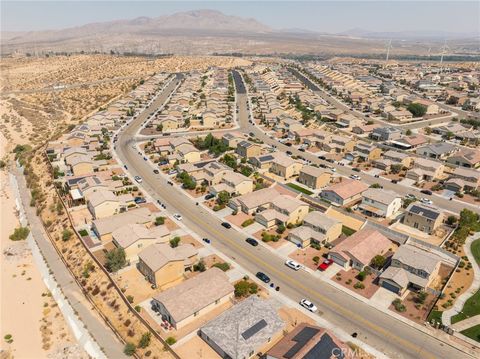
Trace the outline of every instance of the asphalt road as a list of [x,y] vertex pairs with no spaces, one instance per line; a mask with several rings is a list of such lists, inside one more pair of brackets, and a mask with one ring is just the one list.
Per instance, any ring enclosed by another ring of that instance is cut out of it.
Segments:
[[[116,152],[122,162],[127,165],[131,175],[140,175],[143,179],[142,187],[155,199],[160,199],[171,213],[179,213],[183,216],[185,224],[199,235],[210,239],[215,247],[252,273],[262,271],[268,274],[276,285],[281,286],[281,292],[295,301],[305,297],[311,299],[317,306],[323,318],[349,333],[357,332],[359,339],[371,345],[391,358],[464,358],[468,356],[459,350],[396,319],[356,299],[303,271],[295,272],[284,265],[283,260],[261,245],[253,248],[245,242],[245,236],[234,229],[226,229],[220,225],[220,219],[188,198],[179,187],[168,185],[165,178],[152,172],[152,168],[131,146],[131,141],[142,122],[169,96],[167,92],[174,88],[173,82],[162,95],[119,135]],[[246,96],[238,93],[237,99],[240,109],[241,127],[248,126]]]

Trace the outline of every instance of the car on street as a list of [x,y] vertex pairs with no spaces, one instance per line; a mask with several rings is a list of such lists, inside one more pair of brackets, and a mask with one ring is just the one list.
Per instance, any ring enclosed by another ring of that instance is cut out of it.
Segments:
[[167,184],[171,185],[172,186],[173,186],[173,182],[171,181],[167,181]]
[[406,199],[411,200],[415,200],[416,198],[416,196],[412,194],[407,194],[405,197]]
[[246,239],[246,242],[253,246],[258,246],[259,242],[258,244],[258,241],[253,238],[250,237]]
[[310,301],[307,299],[301,299],[299,303],[301,306],[313,313],[317,311],[317,307]]
[[153,173],[158,174],[159,174],[159,170],[158,169],[154,169],[153,172]]
[[181,214],[176,213],[172,216],[177,220],[180,221],[184,218],[180,215]]
[[288,142],[287,142],[284,144],[288,147],[291,147],[292,145],[292,143]]
[[351,177],[350,178],[355,180],[359,180],[362,178],[360,176],[353,174],[349,176]]
[[206,238],[201,239],[206,243],[209,244],[211,243],[210,239]]
[[392,178],[391,183],[396,184],[398,183],[398,180],[394,179],[393,180]]
[[301,152],[304,152],[307,151],[303,148],[302,148],[297,149]]
[[142,183],[143,181],[141,177],[139,176],[135,176],[134,178],[137,183]]
[[358,172],[362,172],[361,171],[359,168],[355,167],[351,169],[353,170],[352,171]]
[[211,194],[207,194],[204,198],[205,200],[209,200],[214,198],[215,196],[216,195],[209,193]]
[[134,201],[136,204],[146,203],[146,199],[142,197],[136,197],[135,196]]
[[286,151],[286,153],[288,156],[292,156],[292,152],[290,151]]
[[292,260],[286,260],[285,263],[286,266],[297,271],[300,269],[301,269],[301,265],[298,263]]
[[221,225],[225,228],[230,229],[232,227],[230,223],[226,222],[222,222]]
[[432,191],[430,190],[429,190],[423,189],[425,190],[421,190],[420,192],[427,195],[432,195]]
[[319,265],[318,269],[321,271],[324,271],[333,264],[333,260],[331,259],[326,259]]
[[262,272],[257,272],[256,275],[256,277],[265,283],[267,283],[267,285],[270,281],[270,277],[264,273]]
[[425,198],[421,198],[420,201],[421,203],[429,205],[431,205],[434,203],[429,199]]

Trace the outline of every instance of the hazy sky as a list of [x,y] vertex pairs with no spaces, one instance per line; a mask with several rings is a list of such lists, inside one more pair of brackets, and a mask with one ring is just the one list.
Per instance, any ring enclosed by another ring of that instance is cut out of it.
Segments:
[[438,31],[480,33],[480,1],[392,1],[388,0],[378,1],[177,1],[21,1],[7,1],[1,0],[1,30],[6,31],[19,31],[57,29],[81,25],[88,23],[122,19],[129,19],[141,16],[154,17],[187,10],[204,9],[215,9],[230,15],[254,18],[263,23],[276,29],[287,28],[298,28],[326,32],[339,32],[355,28],[360,28],[372,31],[414,31],[431,30]]

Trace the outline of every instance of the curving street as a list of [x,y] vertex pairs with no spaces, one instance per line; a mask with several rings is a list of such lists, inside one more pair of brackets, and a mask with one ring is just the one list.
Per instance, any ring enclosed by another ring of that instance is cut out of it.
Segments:
[[[152,104],[146,109],[119,134],[116,146],[116,154],[127,167],[132,176],[138,175],[143,178],[142,188],[156,199],[160,199],[171,213],[176,212],[183,216],[185,225],[202,237],[208,237],[214,246],[244,268],[252,272],[262,271],[268,274],[276,284],[280,286],[282,293],[297,302],[302,298],[309,298],[318,306],[320,315],[326,320],[349,333],[357,332],[359,340],[363,341],[392,358],[464,358],[470,356],[456,348],[348,295],[304,271],[295,272],[287,268],[281,258],[262,246],[252,247],[245,242],[245,236],[234,229],[226,229],[220,225],[221,220],[210,212],[198,206],[176,186],[170,186],[162,175],[155,175],[149,163],[143,159],[132,146],[136,134],[141,125],[168,97],[175,87],[180,78],[177,74],[177,79],[171,82]],[[238,73],[234,74],[237,91],[237,102],[239,106],[238,120],[243,132],[252,132],[266,143],[275,144],[281,150],[286,150],[286,147],[271,139],[255,126],[248,123],[247,94],[238,92],[244,84]],[[417,192],[398,185],[393,185],[387,181],[363,175],[364,180],[368,183],[377,182],[402,194]],[[323,162],[314,156],[289,148],[295,154],[317,163]],[[434,198],[437,205],[460,206],[448,201],[443,202]],[[348,169],[338,166],[338,172],[347,175],[352,172]]]

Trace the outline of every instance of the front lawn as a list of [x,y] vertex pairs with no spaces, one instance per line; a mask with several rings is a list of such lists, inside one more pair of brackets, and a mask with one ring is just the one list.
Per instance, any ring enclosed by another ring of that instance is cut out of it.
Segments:
[[476,239],[471,245],[471,251],[478,265],[480,265],[480,239]]
[[427,318],[430,323],[433,319],[434,320],[437,322],[442,323],[442,315],[443,311],[433,310],[432,310]]
[[287,186],[303,193],[307,195],[311,195],[314,193],[304,188],[293,183],[288,183]]
[[475,325],[477,326],[474,326],[465,330],[461,331],[461,335],[462,334],[478,342],[480,342],[480,325]]
[[459,313],[451,318],[451,320],[452,324],[476,315],[480,314],[480,290],[478,290],[475,294],[466,301],[463,308],[461,313]]
[[342,226],[342,233],[347,236],[350,236],[356,232],[356,231],[348,227],[344,226]]

